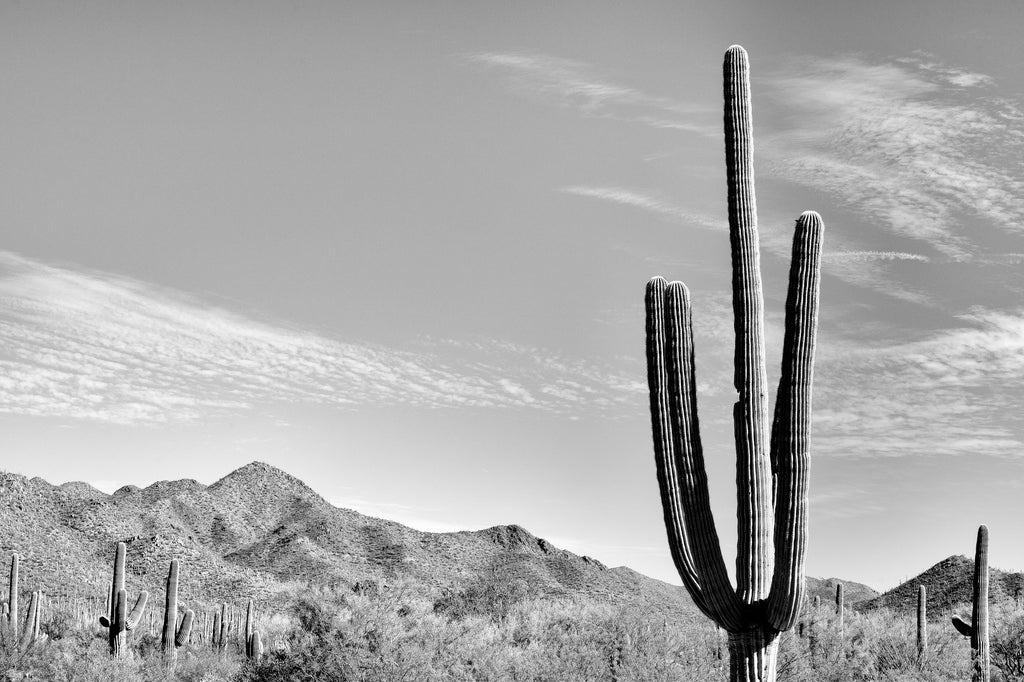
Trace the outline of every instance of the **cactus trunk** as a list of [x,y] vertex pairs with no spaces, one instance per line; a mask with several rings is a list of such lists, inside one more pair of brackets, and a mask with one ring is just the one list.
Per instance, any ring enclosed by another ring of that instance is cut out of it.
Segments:
[[165,666],[171,670],[175,669],[177,654],[175,643],[177,620],[177,596],[179,565],[178,560],[171,560],[169,572],[166,583],[164,618],[162,630],[162,647]]
[[656,466],[671,554],[685,586],[701,611],[730,633],[731,680],[774,680],[778,634],[794,626],[803,598],[807,524],[811,380],[817,321],[822,223],[816,212],[804,212],[796,223],[787,299],[782,369],[769,437],[763,321],[763,308],[753,176],[749,70],[746,52],[737,45],[727,50],[724,61],[725,129],[735,339],[735,382],[738,398],[733,413],[737,460],[737,538],[736,589],[729,582],[711,510],[697,415],[690,295],[682,282],[668,283],[658,276],[648,283],[646,300],[648,376]]
[[983,524],[978,529],[973,582],[973,604],[971,621],[967,622],[959,616],[952,616],[952,623],[959,633],[970,638],[972,654],[972,682],[989,682],[990,678],[989,624],[988,609],[988,528]]
[[976,548],[973,584],[972,634],[971,643],[973,663],[972,682],[990,682],[989,667],[990,661],[989,638],[988,589],[989,580],[988,569],[988,528],[983,524],[978,530]]

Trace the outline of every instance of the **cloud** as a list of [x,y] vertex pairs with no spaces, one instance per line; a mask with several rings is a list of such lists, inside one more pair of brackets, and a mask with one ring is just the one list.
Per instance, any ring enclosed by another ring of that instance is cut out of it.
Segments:
[[469,61],[485,68],[497,70],[506,74],[517,91],[563,107],[574,109],[584,115],[639,123],[657,128],[685,131],[720,137],[721,133],[717,119],[717,110],[702,108],[666,97],[651,95],[632,87],[614,83],[596,74],[594,67],[585,63],[541,54],[493,53],[478,53],[465,56]]
[[930,262],[930,258],[926,256],[919,254],[891,251],[843,251],[841,252],[823,253],[823,260],[826,262],[831,262],[853,261],[857,262],[870,261],[907,261]]
[[430,348],[410,351],[339,340],[282,325],[258,321],[173,291],[114,275],[49,266],[9,253],[0,252],[0,413],[79,418],[124,424],[157,423],[242,413],[268,404],[307,403],[353,408],[363,405],[404,404],[425,407],[527,408],[562,413],[592,409],[605,410],[643,404],[641,384],[602,365],[501,342],[479,341],[471,361],[449,352],[453,345],[433,342]]
[[1019,128],[1024,117],[1015,105],[988,92],[992,79],[916,59],[882,64],[853,56],[827,59],[796,59],[762,80],[774,108],[782,119],[799,123],[761,138],[761,148],[778,172],[793,181],[827,192],[866,218],[898,235],[923,241],[945,255],[957,259],[970,256],[974,245],[964,223],[976,228],[977,218],[1008,232],[1020,232],[1024,223],[1024,185],[1018,160],[1024,148],[1024,135]]
[[814,440],[816,451],[838,456],[885,457],[952,455],[1019,457],[1024,453],[1024,417],[1019,413],[1020,395],[1019,377],[1024,375],[1024,312],[1010,313],[982,310],[960,317],[962,325],[917,341],[865,348],[836,343],[822,349],[815,374]]
[[561,192],[636,208],[653,213],[673,221],[707,229],[723,231],[728,230],[728,222],[723,219],[716,219],[710,216],[686,212],[681,208],[665,200],[639,190],[617,187],[603,187],[576,185],[561,188]]

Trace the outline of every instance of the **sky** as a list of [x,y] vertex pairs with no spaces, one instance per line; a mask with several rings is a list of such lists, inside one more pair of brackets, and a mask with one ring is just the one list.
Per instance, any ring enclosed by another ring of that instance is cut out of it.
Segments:
[[1015,541],[1024,502],[1024,49],[1018,35],[1024,8],[1019,2],[607,2],[52,2],[0,0],[0,424],[4,445],[0,468],[58,483],[83,479],[105,490],[182,477],[210,483],[252,460],[264,461],[299,477],[334,504],[435,532],[517,523],[558,546],[678,584],[666,541],[654,468],[644,354],[643,286],[654,274],[687,282],[693,302],[699,402],[712,502],[728,565],[735,553],[735,460],[731,425],[732,321],[722,126],[721,56],[734,43],[749,51],[770,386],[777,381],[792,225],[803,210],[818,210],[826,225],[813,417],[808,573],[890,588],[952,554],[972,554],[978,524],[990,526],[992,566],[1024,570],[1024,544]]

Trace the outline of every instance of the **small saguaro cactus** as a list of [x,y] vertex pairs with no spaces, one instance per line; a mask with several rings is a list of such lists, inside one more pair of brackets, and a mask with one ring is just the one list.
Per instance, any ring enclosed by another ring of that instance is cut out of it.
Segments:
[[258,660],[262,657],[263,649],[260,632],[255,629],[255,612],[253,600],[249,598],[246,613],[244,634],[245,648],[245,654],[248,659]]
[[213,633],[212,640],[213,648],[222,654],[226,651],[228,635],[228,621],[227,602],[221,604],[220,612],[215,612],[213,624]]
[[841,640],[844,634],[844,588],[843,583],[839,582],[836,586],[835,603],[836,607],[837,627]]
[[917,648],[919,657],[923,657],[927,650],[927,593],[925,585],[920,585],[918,592],[917,617]]
[[24,650],[30,647],[35,643],[46,639],[46,635],[40,632],[43,593],[40,591],[34,591],[31,595],[28,610],[20,639],[20,648]]
[[18,593],[19,571],[19,556],[16,554],[12,554],[9,578],[9,594],[6,615],[6,621],[4,624],[5,635],[9,637],[11,642],[17,642],[18,632]]
[[124,542],[118,542],[115,553],[113,577],[109,594],[107,615],[99,618],[101,626],[108,628],[108,642],[111,655],[120,658],[128,655],[127,640],[127,632],[135,629],[141,620],[149,596],[147,591],[143,589],[129,615],[127,608],[127,592],[125,588],[125,562],[126,546]]
[[733,411],[737,458],[738,522],[735,590],[729,580],[712,515],[697,415],[690,295],[684,284],[657,277],[648,282],[646,296],[647,362],[656,467],[670,549],[683,583],[700,610],[729,633],[731,681],[775,681],[779,634],[795,625],[803,601],[808,518],[808,487],[811,384],[817,323],[822,221],[817,213],[806,211],[796,221],[787,299],[781,374],[773,421],[769,423],[763,323],[763,306],[754,187],[748,55],[741,46],[731,46],[724,58],[725,136],[735,337],[735,387],[739,395]]
[[191,609],[187,609],[179,626],[177,619],[178,609],[177,600],[179,565],[178,559],[171,560],[166,586],[166,592],[164,616],[162,631],[162,646],[165,666],[172,671],[176,665],[177,649],[188,643],[192,628],[194,617],[194,613]]
[[973,600],[971,621],[967,621],[959,616],[952,616],[952,623],[958,632],[971,640],[972,658],[972,682],[990,682],[989,665],[990,661],[989,644],[988,590],[988,526],[982,525],[978,528],[973,583]]

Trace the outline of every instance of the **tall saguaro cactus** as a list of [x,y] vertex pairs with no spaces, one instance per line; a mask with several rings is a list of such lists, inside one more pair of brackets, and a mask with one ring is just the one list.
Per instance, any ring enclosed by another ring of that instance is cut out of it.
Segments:
[[972,615],[970,623],[958,616],[952,616],[952,622],[957,631],[971,640],[972,658],[972,682],[990,682],[989,666],[990,662],[989,643],[988,590],[988,526],[982,525],[978,528],[973,583],[973,596]]
[[690,295],[684,284],[656,277],[648,283],[646,297],[647,356],[655,458],[669,543],[676,566],[697,607],[729,633],[731,681],[774,681],[779,633],[794,626],[804,594],[804,562],[807,534],[811,383],[817,321],[822,222],[818,213],[804,212],[796,222],[788,290],[781,376],[769,438],[762,298],[752,156],[752,141],[748,58],[742,46],[732,46],[724,59],[725,131],[735,336],[735,387],[739,396],[734,408],[734,427],[737,453],[738,537],[735,590],[729,581],[711,510],[697,415]]
[[162,630],[162,647],[165,667],[170,670],[175,669],[177,657],[177,649],[185,645],[188,641],[191,633],[194,617],[194,613],[191,609],[187,609],[179,626],[177,620],[178,609],[177,600],[179,565],[178,560],[174,558],[171,562],[166,585],[164,619]]
[[127,632],[133,630],[141,620],[149,596],[147,591],[142,591],[130,613],[127,610],[127,592],[125,588],[125,564],[126,546],[124,542],[118,542],[115,553],[114,568],[107,615],[100,617],[100,624],[108,629],[108,642],[111,655],[120,658],[128,656],[127,641]]

